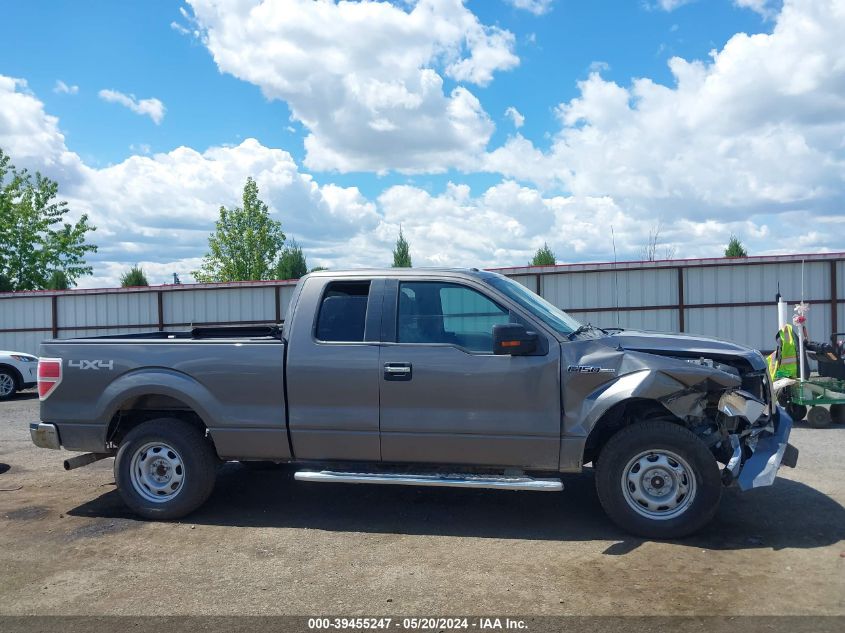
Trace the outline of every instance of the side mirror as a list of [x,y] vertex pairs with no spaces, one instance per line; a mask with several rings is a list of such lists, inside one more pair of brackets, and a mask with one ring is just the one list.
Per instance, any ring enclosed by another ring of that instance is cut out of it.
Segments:
[[538,335],[534,332],[528,331],[522,324],[497,324],[492,329],[493,345],[493,350],[495,355],[511,355],[513,356],[530,354],[536,350],[537,346]]

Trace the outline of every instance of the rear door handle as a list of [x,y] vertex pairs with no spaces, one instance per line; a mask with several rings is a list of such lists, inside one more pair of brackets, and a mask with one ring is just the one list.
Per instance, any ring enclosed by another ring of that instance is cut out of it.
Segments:
[[409,381],[412,377],[412,367],[411,363],[392,362],[394,363],[385,363],[384,368],[384,379],[388,381]]

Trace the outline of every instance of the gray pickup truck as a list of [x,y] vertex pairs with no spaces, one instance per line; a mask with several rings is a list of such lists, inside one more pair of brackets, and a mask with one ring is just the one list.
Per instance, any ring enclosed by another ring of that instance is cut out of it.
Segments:
[[600,502],[613,522],[635,534],[658,538],[682,537],[701,528],[716,514],[723,486],[745,489],[773,484],[780,464],[795,466],[798,451],[787,442],[793,421],[775,402],[761,353],[735,344],[688,336],[601,329],[580,323],[513,280],[494,273],[475,270],[392,269],[308,274],[296,287],[282,327],[223,327],[43,342],[38,371],[41,421],[30,424],[32,440],[39,447],[91,452],[65,461],[68,469],[112,455],[119,493],[134,512],[149,519],[176,519],[198,508],[212,493],[218,464],[225,460],[292,462],[299,481],[418,485],[546,491],[562,491],[561,473],[575,473],[592,463]]

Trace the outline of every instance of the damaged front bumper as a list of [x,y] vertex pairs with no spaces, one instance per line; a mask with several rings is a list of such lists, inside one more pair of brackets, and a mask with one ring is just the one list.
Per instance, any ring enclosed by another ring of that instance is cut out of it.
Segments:
[[739,488],[744,491],[759,487],[769,486],[773,484],[781,465],[795,468],[798,457],[798,449],[787,442],[794,422],[784,409],[778,406],[772,420],[773,430],[764,429],[756,436],[751,455],[743,461],[744,446],[750,446],[745,437],[741,439],[736,435],[731,435],[730,438],[733,454],[725,469]]

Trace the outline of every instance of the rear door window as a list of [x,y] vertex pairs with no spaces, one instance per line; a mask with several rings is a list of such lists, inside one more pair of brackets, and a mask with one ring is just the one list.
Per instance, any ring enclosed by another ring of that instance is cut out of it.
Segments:
[[316,330],[316,338],[321,341],[328,342],[364,342],[368,300],[371,282],[367,281],[343,281],[331,282],[326,288],[319,309]]

